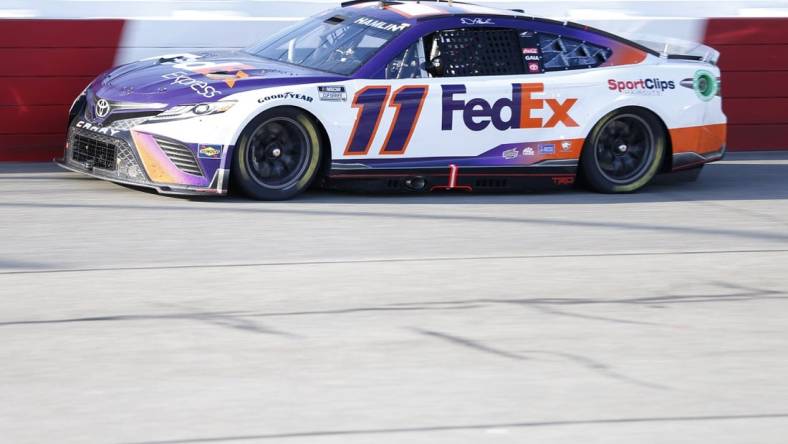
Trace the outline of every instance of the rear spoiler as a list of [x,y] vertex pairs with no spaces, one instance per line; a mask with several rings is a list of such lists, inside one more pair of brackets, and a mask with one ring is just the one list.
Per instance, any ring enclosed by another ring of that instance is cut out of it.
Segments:
[[660,57],[668,59],[700,61],[706,63],[716,66],[719,60],[720,54],[717,50],[703,44],[675,39],[670,39],[660,38],[658,39],[650,38],[644,39],[635,39],[636,42],[659,53]]

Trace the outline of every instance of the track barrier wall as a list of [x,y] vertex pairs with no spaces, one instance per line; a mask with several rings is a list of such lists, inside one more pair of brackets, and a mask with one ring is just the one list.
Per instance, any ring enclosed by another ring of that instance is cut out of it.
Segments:
[[[0,76],[0,161],[48,161],[60,155],[65,140],[67,113],[74,98],[95,76],[112,66],[160,54],[202,50],[210,48],[239,49],[290,24],[293,20],[241,18],[229,20],[95,19],[0,19],[0,60],[4,61]],[[721,52],[724,106],[729,122],[728,145],[731,150],[771,150],[788,149],[788,18],[712,18],[693,19],[585,20],[587,24],[616,33],[643,32],[696,41],[701,40]]]

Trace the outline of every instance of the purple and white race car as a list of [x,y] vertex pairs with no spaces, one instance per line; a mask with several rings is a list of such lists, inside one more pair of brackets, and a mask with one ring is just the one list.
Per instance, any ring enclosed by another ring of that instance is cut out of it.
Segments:
[[664,44],[635,42],[577,24],[535,18],[522,13],[454,2],[354,1],[306,20],[242,51],[171,54],[120,66],[97,77],[75,101],[71,109],[67,147],[60,164],[68,169],[116,182],[154,188],[164,194],[225,194],[230,185],[257,199],[289,199],[313,185],[376,191],[428,191],[438,189],[485,191],[517,191],[547,186],[572,187],[578,178],[594,190],[611,193],[637,191],[657,174],[686,170],[696,174],[704,164],[724,157],[727,119],[722,112],[716,50],[701,45],[669,54]]

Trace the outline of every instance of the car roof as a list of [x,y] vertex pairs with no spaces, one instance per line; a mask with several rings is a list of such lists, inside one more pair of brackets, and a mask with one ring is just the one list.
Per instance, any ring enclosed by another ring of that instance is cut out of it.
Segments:
[[468,16],[474,17],[497,17],[559,25],[594,33],[635,48],[655,56],[660,56],[658,52],[641,44],[611,33],[585,25],[568,21],[561,21],[530,15],[519,9],[502,9],[455,1],[423,0],[349,0],[341,4],[342,9],[353,9],[362,14],[380,19],[391,19],[396,16],[403,22],[415,23],[433,19]]
[[411,19],[420,20],[432,18],[437,18],[449,16],[470,15],[495,16],[506,17],[530,17],[521,10],[509,10],[484,6],[468,3],[431,0],[385,0],[381,1],[359,0],[352,0],[341,3],[342,7],[364,9],[393,12],[401,16],[404,20]]

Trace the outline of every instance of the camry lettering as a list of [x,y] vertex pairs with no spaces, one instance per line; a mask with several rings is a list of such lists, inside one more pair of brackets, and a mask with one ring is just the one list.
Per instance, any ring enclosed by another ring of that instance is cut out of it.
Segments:
[[122,130],[119,129],[115,129],[108,127],[102,127],[83,121],[78,121],[75,126],[79,128],[98,133],[107,135],[114,136]]
[[[454,112],[461,112],[463,121],[466,127],[473,131],[481,131],[485,129],[491,124],[498,130],[538,128],[552,128],[562,125],[566,127],[578,127],[579,125],[570,115],[571,108],[579,101],[573,97],[564,100],[539,98],[538,95],[544,93],[544,83],[523,83],[521,84],[512,84],[512,98],[500,98],[492,104],[481,98],[475,98],[468,100],[454,98],[466,93],[466,87],[462,85],[443,85],[442,105],[443,107],[441,129],[448,132],[453,129]],[[543,110],[546,104],[552,113],[546,121],[542,118],[534,115],[534,111]]]

